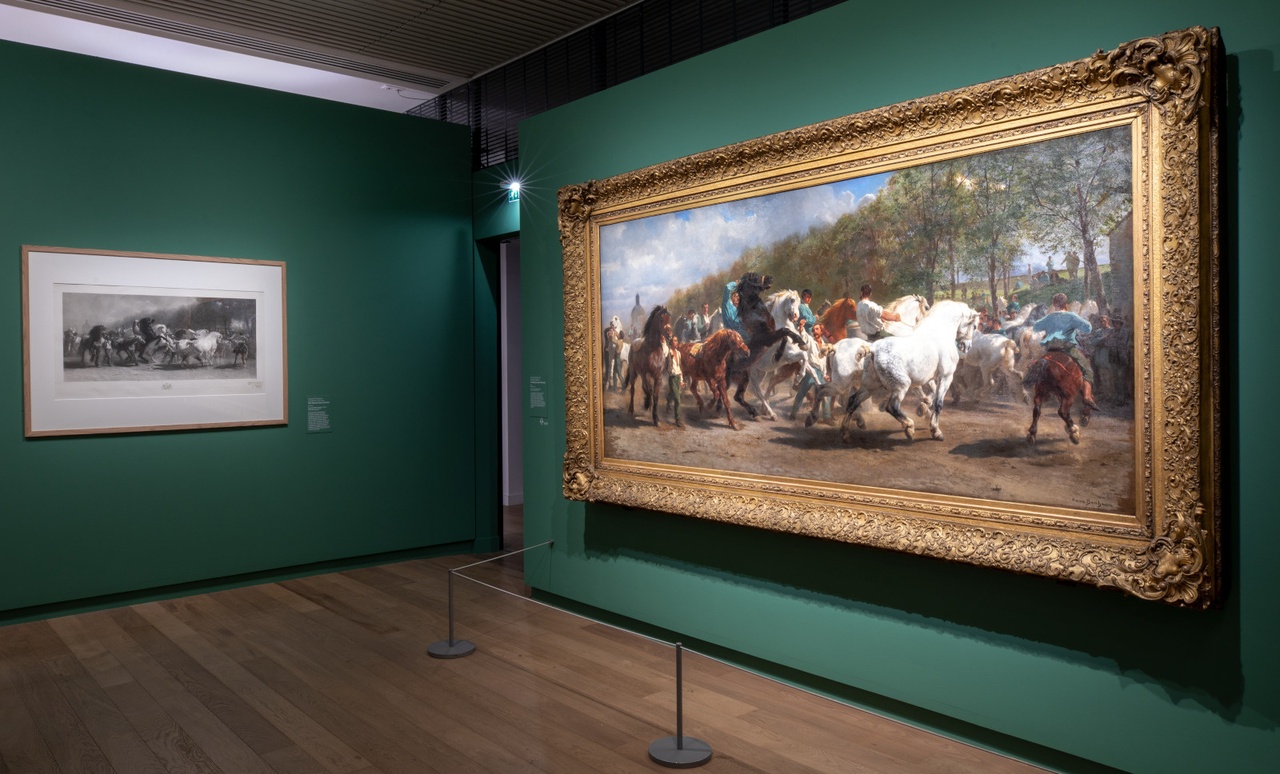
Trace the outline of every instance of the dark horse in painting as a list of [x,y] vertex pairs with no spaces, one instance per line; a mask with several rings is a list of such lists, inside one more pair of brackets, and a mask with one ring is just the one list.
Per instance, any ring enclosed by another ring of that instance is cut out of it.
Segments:
[[665,306],[655,306],[644,323],[642,338],[640,342],[632,346],[629,368],[624,388],[629,389],[628,413],[634,417],[635,387],[636,381],[640,381],[644,394],[644,409],[652,409],[653,425],[658,426],[658,392],[664,365],[664,355],[663,334],[670,322],[670,314]]
[[[802,337],[794,330],[778,326],[771,311],[760,294],[771,287],[773,277],[747,271],[737,283],[739,319],[746,333],[744,339],[751,354],[746,358],[734,358],[730,365],[729,380],[736,385],[734,400],[747,409],[751,419],[757,419],[759,412],[743,398],[751,378],[752,367],[774,345],[785,339],[790,339],[799,349],[804,350],[806,345]],[[781,360],[785,346],[778,348],[774,356],[775,360]],[[766,408],[766,413],[772,418],[772,411]]]
[[[1051,350],[1046,353],[1029,368],[1023,385],[1033,389],[1033,408],[1032,421],[1026,436],[1028,443],[1035,443],[1038,423],[1044,401],[1052,395],[1058,400],[1058,415],[1063,419],[1069,438],[1073,444],[1080,444],[1080,427],[1072,420],[1071,411],[1076,395],[1081,392],[1084,386],[1083,374],[1079,366],[1066,352]],[[1090,414],[1089,405],[1082,401],[1083,411],[1080,424],[1088,426]]]

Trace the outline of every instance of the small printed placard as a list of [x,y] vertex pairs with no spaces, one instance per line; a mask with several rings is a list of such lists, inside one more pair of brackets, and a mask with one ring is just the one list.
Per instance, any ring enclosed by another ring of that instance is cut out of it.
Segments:
[[534,417],[547,417],[546,383],[543,377],[539,376],[529,376],[529,397],[528,408],[529,416]]
[[330,416],[330,401],[322,397],[307,397],[307,433],[327,433],[332,431]]

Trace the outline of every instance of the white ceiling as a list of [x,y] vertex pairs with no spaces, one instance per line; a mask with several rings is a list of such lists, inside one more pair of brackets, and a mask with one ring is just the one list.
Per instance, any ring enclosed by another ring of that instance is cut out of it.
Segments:
[[0,38],[7,40],[397,112],[402,112],[633,4],[637,0],[130,0],[0,0]]

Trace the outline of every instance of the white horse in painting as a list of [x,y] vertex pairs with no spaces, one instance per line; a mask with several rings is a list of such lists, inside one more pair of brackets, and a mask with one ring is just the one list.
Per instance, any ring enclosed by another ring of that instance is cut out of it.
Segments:
[[706,337],[710,337],[710,335],[724,328],[723,317],[723,310],[718,308],[709,316]]
[[[914,423],[901,409],[902,400],[912,388],[920,388],[930,395],[923,405],[930,424],[931,437],[943,440],[938,419],[962,352],[967,352],[978,322],[978,313],[965,304],[957,301],[944,300],[936,303],[910,335],[882,339],[873,343],[862,354],[861,384],[847,402],[845,424],[852,417],[860,429],[866,425],[857,408],[874,393],[888,396],[883,409],[900,422],[908,439],[914,438]],[[842,425],[842,438],[847,432]]]
[[629,347],[623,332],[622,322],[619,316],[615,315],[611,319],[603,334],[603,380],[605,389],[616,389],[621,390],[625,377],[623,366]]
[[885,321],[884,326],[886,331],[893,336],[905,336],[910,334],[922,321],[930,309],[930,303],[921,295],[907,295],[897,298],[885,307],[885,311],[893,312],[899,316],[901,320],[893,321]]

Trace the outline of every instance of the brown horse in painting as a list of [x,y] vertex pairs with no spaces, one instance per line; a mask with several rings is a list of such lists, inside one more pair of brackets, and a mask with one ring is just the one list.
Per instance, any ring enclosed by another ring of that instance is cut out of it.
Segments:
[[708,386],[713,400],[713,416],[718,415],[720,407],[724,406],[730,428],[738,429],[728,407],[727,396],[728,387],[727,375],[730,356],[747,359],[751,352],[738,332],[728,329],[723,329],[714,333],[702,344],[688,344],[680,346],[681,358],[681,367],[691,391],[697,401],[701,413],[705,408],[697,386],[704,381]]
[[670,324],[670,314],[665,306],[655,306],[644,325],[642,338],[633,345],[624,389],[629,389],[628,413],[634,417],[635,383],[640,381],[644,394],[644,409],[652,409],[653,425],[658,426],[658,395],[664,363],[663,331]]
[[[1062,351],[1050,350],[1029,367],[1023,386],[1033,388],[1033,410],[1032,421],[1026,436],[1028,443],[1036,443],[1038,421],[1041,415],[1042,403],[1050,396],[1056,397],[1059,405],[1058,414],[1063,420],[1070,440],[1074,444],[1080,444],[1080,427],[1072,420],[1071,411],[1076,395],[1081,392],[1084,386],[1083,374],[1079,366],[1069,355]],[[1083,408],[1081,424],[1088,425],[1091,409],[1082,401]]]
[[818,320],[827,332],[829,339],[832,343],[844,339],[848,334],[847,329],[849,321],[856,320],[856,310],[857,302],[849,297],[845,297],[832,303],[828,309],[818,316]]

